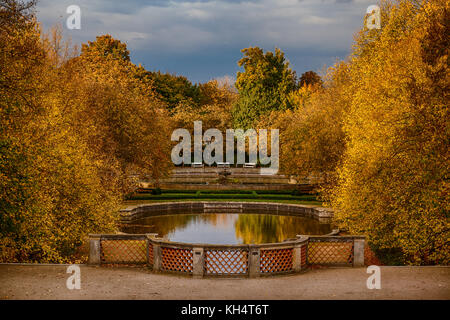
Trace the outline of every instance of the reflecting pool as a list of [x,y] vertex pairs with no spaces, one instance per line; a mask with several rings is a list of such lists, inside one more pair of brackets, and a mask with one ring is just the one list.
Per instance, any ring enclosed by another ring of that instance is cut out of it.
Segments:
[[158,233],[159,236],[175,242],[201,243],[214,244],[254,244],[280,242],[289,238],[295,238],[297,234],[310,235],[318,235],[330,233],[332,229],[331,224],[323,224],[314,219],[305,217],[264,214],[248,214],[242,213],[236,214],[224,213],[204,214],[179,214],[148,217],[133,221],[130,225],[124,225],[120,231],[128,233]]

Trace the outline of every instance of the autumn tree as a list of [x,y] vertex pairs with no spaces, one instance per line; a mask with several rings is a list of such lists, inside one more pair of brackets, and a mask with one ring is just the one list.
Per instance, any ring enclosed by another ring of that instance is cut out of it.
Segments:
[[299,87],[307,86],[307,85],[311,86],[315,86],[316,85],[320,86],[324,83],[323,82],[321,78],[316,72],[312,71],[308,71],[304,73],[303,73],[300,78],[299,81]]
[[449,161],[448,143],[449,139],[449,69],[448,64],[450,3],[444,0],[414,2],[410,1],[382,2],[382,28],[370,30],[364,28],[359,32],[351,59],[351,73],[353,98],[342,123],[347,142],[341,166],[338,170],[338,184],[331,194],[331,203],[336,210],[336,223],[350,232],[366,234],[369,241],[375,249],[384,254],[398,252],[397,263],[424,264],[446,264],[450,262],[449,238],[450,234],[448,189]]
[[[170,136],[172,125],[168,112],[158,98],[152,80],[142,77],[143,71],[141,66],[136,66],[129,61],[125,44],[108,36],[103,36],[83,47],[81,55],[68,64],[74,77],[82,77],[73,82],[78,83],[74,89],[81,92],[73,95],[81,107],[79,127],[85,128],[93,147],[106,155],[112,156],[119,161],[123,173],[127,176],[131,174],[139,174],[143,177],[157,179],[167,173],[170,165]],[[96,127],[98,131],[89,132],[92,127]]]
[[111,35],[107,34],[101,36],[97,36],[95,41],[88,41],[88,43],[82,45],[82,54],[87,57],[90,57],[94,59],[109,58],[130,62],[129,50],[127,48],[125,43],[122,43],[120,40],[114,39]]
[[323,88],[307,85],[293,92],[290,97],[294,108],[290,110],[272,112],[268,117],[263,117],[257,126],[261,128],[276,128],[280,130],[280,169],[283,173],[296,176],[300,179],[315,177],[310,182],[329,185],[333,180],[345,148],[345,135],[342,128],[342,121],[351,100],[350,93],[346,87],[350,82],[348,67],[347,63],[341,62],[328,69]]
[[0,30],[0,137],[0,260],[11,262],[23,261],[34,262],[64,262],[73,261],[73,255],[89,232],[113,232],[116,227],[118,205],[121,197],[113,180],[107,180],[102,172],[104,164],[96,160],[95,155],[79,135],[66,116],[59,102],[65,100],[61,94],[58,99],[56,87],[59,79],[58,62],[41,41],[40,34],[31,7],[23,2],[0,1],[0,16],[2,20]]
[[89,233],[109,233],[117,231],[120,203],[132,185],[132,176],[148,176],[156,179],[169,170],[171,119],[156,97],[150,81],[145,81],[138,76],[142,69],[129,61],[125,44],[108,36],[98,38],[99,43],[93,42],[84,46],[80,57],[64,44],[57,29],[42,37],[30,5],[9,0],[0,2],[0,46],[1,50],[0,61],[0,261],[17,262],[83,262],[86,257],[75,261],[74,255]]
[[369,245],[388,263],[431,264],[448,264],[450,227],[448,214],[449,204],[448,194],[449,156],[448,102],[449,82],[448,56],[449,44],[449,1],[402,1],[382,1],[382,28],[369,30],[364,27],[357,35],[351,56],[344,62],[338,63],[327,71],[323,86],[315,89],[305,86],[291,94],[290,98],[295,107],[287,111],[276,111],[261,119],[260,126],[280,127],[281,157],[281,168],[285,173],[318,177],[324,184],[322,194],[335,210],[335,224],[353,234],[366,234]]

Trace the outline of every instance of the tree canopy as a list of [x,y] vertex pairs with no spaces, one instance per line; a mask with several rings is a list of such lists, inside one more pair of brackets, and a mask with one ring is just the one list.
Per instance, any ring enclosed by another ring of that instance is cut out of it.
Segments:
[[292,71],[281,50],[276,47],[275,52],[268,52],[264,53],[262,49],[258,47],[252,47],[241,50],[244,56],[238,63],[239,67],[244,67],[244,72],[237,72],[237,77],[235,85],[239,93],[239,98],[233,109],[234,127],[249,128],[255,125],[261,116],[265,115],[274,110],[285,110],[293,107],[289,99],[289,94],[297,88],[296,75],[294,71]]
[[300,78],[299,81],[299,85],[300,87],[307,86],[312,86],[317,85],[321,86],[323,83],[322,79],[321,78],[316,72],[312,71],[308,71],[304,73],[303,73]]
[[2,2],[0,18],[6,22],[0,26],[0,167],[0,261],[57,262],[74,261],[74,254],[89,233],[113,232],[117,230],[119,204],[126,194],[134,189],[137,181],[131,177],[147,176],[158,178],[168,170],[170,163],[170,135],[172,122],[165,109],[160,107],[150,83],[138,79],[135,74],[139,69],[129,61],[125,44],[108,36],[100,37],[84,46],[81,56],[71,52],[69,47],[61,42],[61,36],[56,28],[50,35],[41,35],[30,7],[13,5],[11,1]]
[[292,110],[272,112],[269,117],[262,118],[260,126],[280,127],[281,168],[284,172],[302,177],[315,177],[322,185],[322,195],[335,210],[335,224],[351,233],[366,235],[371,246],[385,258],[387,263],[434,264],[448,264],[450,260],[449,239],[450,234],[448,189],[449,163],[449,70],[449,2],[444,0],[428,1],[383,1],[381,6],[382,28],[369,30],[365,26],[358,32],[350,58],[328,69],[322,87],[303,87],[291,96],[296,107]]

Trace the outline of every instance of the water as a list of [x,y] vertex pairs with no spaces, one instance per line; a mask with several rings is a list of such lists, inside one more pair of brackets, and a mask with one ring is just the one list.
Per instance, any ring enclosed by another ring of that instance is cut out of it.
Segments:
[[159,237],[163,237],[174,242],[220,244],[254,244],[280,242],[289,238],[295,238],[297,234],[312,235],[318,235],[330,233],[332,228],[330,224],[323,224],[311,218],[292,216],[288,216],[265,214],[231,214],[217,213],[215,214],[180,214],[149,217],[133,221],[131,226],[123,226],[122,231],[128,233],[158,233]]

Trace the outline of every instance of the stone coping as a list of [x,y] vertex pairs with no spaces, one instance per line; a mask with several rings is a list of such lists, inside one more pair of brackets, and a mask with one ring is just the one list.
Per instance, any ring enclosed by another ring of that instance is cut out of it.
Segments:
[[166,247],[179,248],[188,248],[190,249],[199,248],[215,250],[246,249],[248,250],[255,249],[274,249],[293,248],[295,245],[306,244],[309,239],[308,236],[299,235],[296,239],[291,239],[286,241],[274,243],[250,244],[219,244],[199,243],[177,242],[170,241],[153,235],[148,237],[148,239],[151,243]]
[[281,215],[294,215],[314,218],[322,222],[331,222],[333,215],[333,209],[310,205],[290,204],[285,203],[263,202],[207,201],[182,201],[178,202],[166,202],[136,205],[120,210],[122,222],[128,222],[148,216],[169,214],[202,213],[263,213]]

